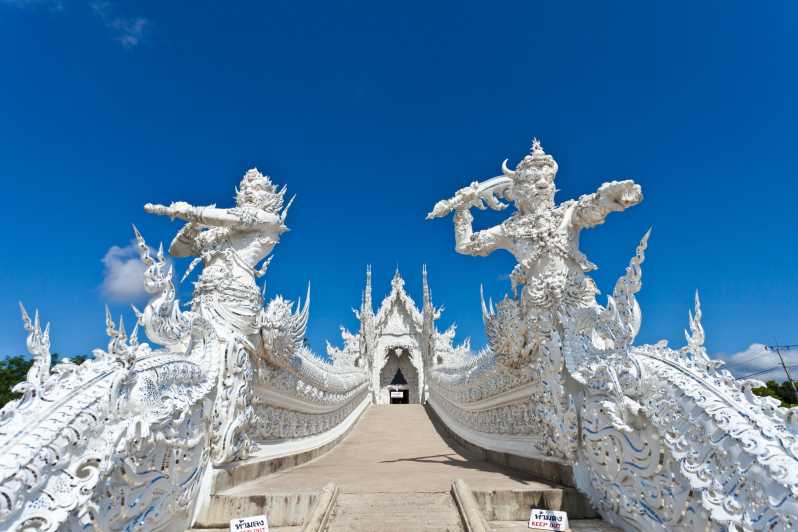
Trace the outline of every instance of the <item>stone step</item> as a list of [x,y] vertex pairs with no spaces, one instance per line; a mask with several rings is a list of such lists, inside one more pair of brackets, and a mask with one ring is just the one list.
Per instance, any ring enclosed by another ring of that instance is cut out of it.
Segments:
[[339,494],[326,532],[373,532],[387,530],[417,531],[426,532],[463,532],[462,520],[450,494],[437,492],[427,493],[403,493],[387,492],[383,493]]
[[570,520],[594,519],[600,517],[589,504],[583,495],[573,488],[531,489],[510,490],[504,489],[487,490],[471,487],[473,495],[479,505],[484,516],[489,521],[514,521],[527,520],[532,508],[563,511],[568,513]]
[[[302,532],[305,528],[302,526],[291,526],[277,527],[269,526],[269,532]],[[229,526],[224,528],[192,528],[187,530],[187,532],[229,532]]]
[[[570,530],[574,532],[621,532],[621,529],[615,527],[600,519],[576,519],[569,520]],[[528,521],[489,521],[490,528],[496,532],[529,532]]]
[[269,516],[270,530],[276,527],[301,527],[310,513],[316,506],[318,499],[318,492],[304,493],[235,495],[212,495],[207,505],[202,509],[194,527],[201,529],[210,529],[228,527],[230,520],[244,516],[260,515],[265,514]]

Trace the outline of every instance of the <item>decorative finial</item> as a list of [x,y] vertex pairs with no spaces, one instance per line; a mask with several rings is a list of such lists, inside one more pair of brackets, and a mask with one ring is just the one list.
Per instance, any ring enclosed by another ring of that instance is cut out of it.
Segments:
[[391,282],[391,283],[394,288],[399,289],[403,287],[404,285],[404,281],[401,276],[398,265],[397,265],[393,278]]
[[532,144],[532,154],[535,156],[541,155],[545,155],[545,153],[539,140],[537,137],[533,137]]

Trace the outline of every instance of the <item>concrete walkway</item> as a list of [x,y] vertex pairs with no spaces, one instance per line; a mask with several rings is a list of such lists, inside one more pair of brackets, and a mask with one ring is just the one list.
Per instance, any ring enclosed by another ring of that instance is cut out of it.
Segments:
[[422,405],[371,405],[350,435],[330,452],[302,466],[239,485],[225,492],[226,496],[256,493],[288,493],[321,489],[327,482],[334,482],[343,493],[417,493],[448,492],[453,481],[458,478],[465,480],[469,486],[485,489],[518,490],[531,490],[558,487],[531,479],[527,474],[480,460],[470,459],[451,447],[438,433]]

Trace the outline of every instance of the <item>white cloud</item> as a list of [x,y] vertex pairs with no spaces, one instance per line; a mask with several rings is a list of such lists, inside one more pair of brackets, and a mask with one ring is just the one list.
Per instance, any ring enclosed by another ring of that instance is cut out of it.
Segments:
[[145,17],[124,17],[116,15],[115,5],[108,1],[102,0],[90,2],[90,7],[103,23],[114,35],[115,40],[121,44],[124,48],[131,48],[136,46],[140,43],[146,32],[149,22]]
[[5,4],[20,8],[32,8],[45,7],[55,11],[62,11],[64,7],[63,1],[59,0],[0,0],[0,4]]
[[139,257],[136,245],[132,243],[124,247],[112,246],[102,259],[104,266],[104,278],[101,288],[104,296],[114,301],[131,303],[143,300],[147,297],[143,284],[144,274],[146,267]]
[[[144,17],[136,16],[120,16],[117,12],[116,3],[106,0],[93,0],[87,3],[89,8],[112,34],[114,39],[125,48],[132,48],[138,45],[144,37],[150,25],[150,21]],[[0,0],[0,5],[6,5],[22,9],[30,9],[45,8],[53,12],[64,12],[67,0]]]
[[[786,380],[786,376],[775,351],[767,349],[764,344],[754,343],[742,351],[729,355],[720,354],[716,357],[723,360],[728,364],[724,367],[729,370],[738,378],[760,372],[764,372],[751,377],[762,381],[773,380],[781,381]],[[798,365],[798,349],[780,351],[793,379],[798,378],[798,367],[789,367]]]

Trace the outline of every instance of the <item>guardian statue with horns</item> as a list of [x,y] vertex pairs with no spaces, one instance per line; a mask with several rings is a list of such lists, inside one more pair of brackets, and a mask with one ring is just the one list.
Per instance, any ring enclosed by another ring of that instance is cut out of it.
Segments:
[[[516,339],[524,345],[499,347],[513,358],[523,358],[535,349],[541,319],[551,323],[561,311],[577,315],[581,310],[599,310],[594,297],[598,292],[593,281],[584,274],[596,268],[579,250],[580,230],[602,224],[609,213],[623,210],[642,201],[641,187],[630,180],[606,182],[595,192],[557,205],[554,200],[557,163],[551,155],[545,153],[539,141],[534,138],[531,151],[512,171],[505,160],[502,165],[503,175],[472,184],[458,191],[452,198],[438,202],[427,218],[442,217],[453,211],[456,251],[465,255],[485,256],[500,248],[511,252],[518,263],[510,275],[515,298],[500,303],[499,313],[516,314],[526,330],[520,334],[495,334],[495,338]],[[497,211],[508,207],[497,198],[509,199],[514,203],[517,211],[502,223],[486,230],[473,231],[471,208],[485,209],[487,205]],[[517,296],[518,287],[522,288],[519,302]]]

